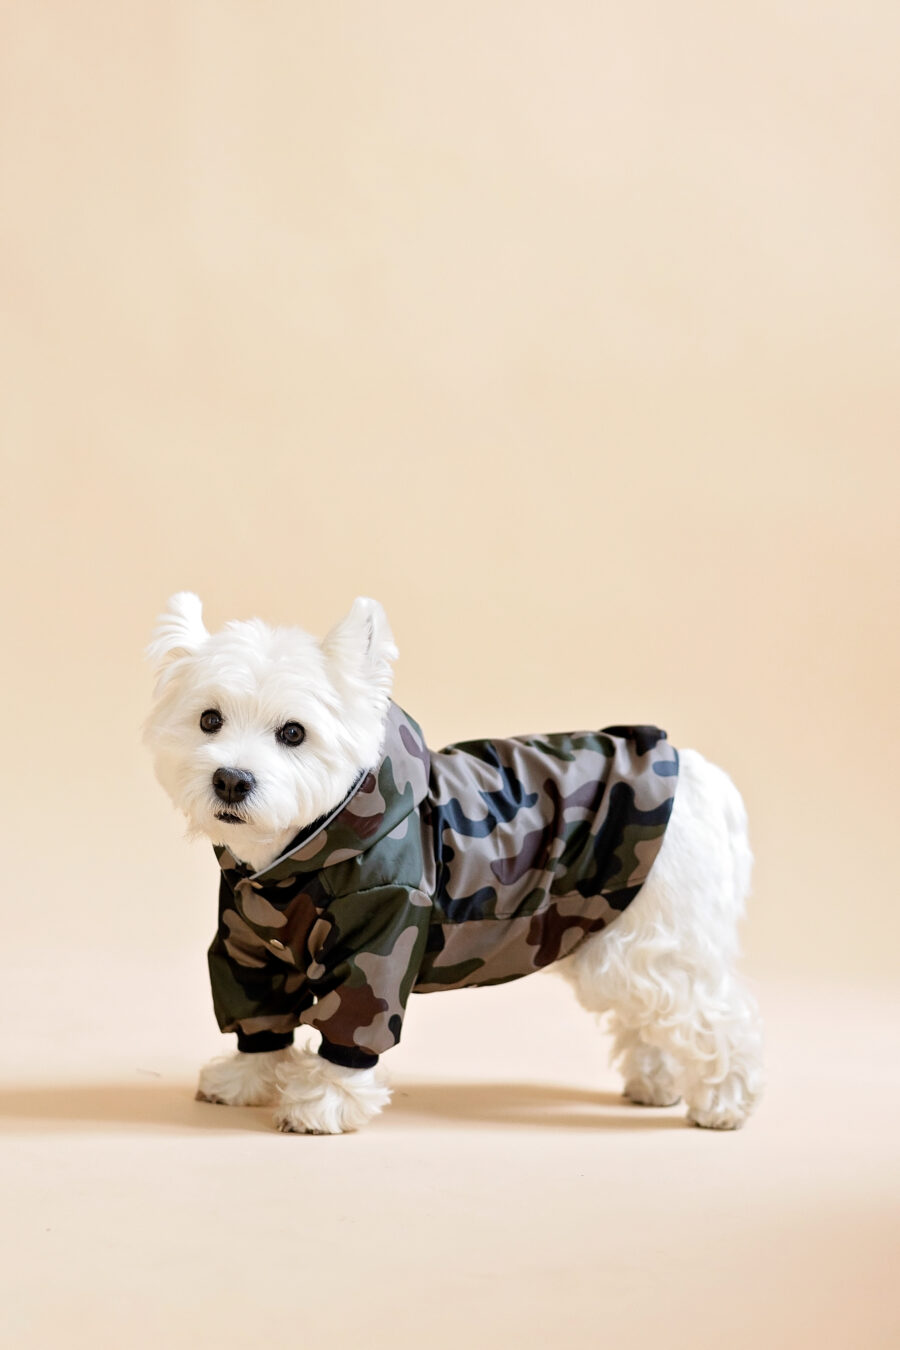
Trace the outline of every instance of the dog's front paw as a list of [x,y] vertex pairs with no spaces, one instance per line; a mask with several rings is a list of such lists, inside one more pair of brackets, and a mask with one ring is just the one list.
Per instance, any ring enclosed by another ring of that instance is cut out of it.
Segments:
[[278,1066],[276,1072],[279,1100],[274,1119],[276,1127],[283,1132],[314,1134],[339,1134],[361,1128],[383,1109],[390,1101],[390,1089],[378,1078],[376,1068],[353,1069],[333,1064],[311,1051],[296,1052],[291,1060]]
[[289,1048],[261,1053],[235,1053],[213,1059],[201,1069],[196,1100],[231,1106],[267,1106],[275,1100],[276,1092],[275,1074],[277,1066],[295,1053]]

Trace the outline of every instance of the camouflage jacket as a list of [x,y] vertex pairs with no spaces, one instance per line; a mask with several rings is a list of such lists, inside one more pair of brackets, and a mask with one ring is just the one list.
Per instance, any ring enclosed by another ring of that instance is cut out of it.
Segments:
[[650,871],[672,811],[679,756],[659,729],[643,726],[460,743],[429,753],[417,723],[391,703],[380,763],[363,774],[336,810],[298,835],[283,856],[256,874],[221,847],[216,850],[221,869],[219,924],[209,955],[215,1012],[222,1031],[237,1031],[239,1048],[253,1052],[287,1045],[296,1026],[310,1025],[322,1035],[320,1054],[339,1064],[365,1068],[398,1042],[408,995],[504,982],[533,972],[569,954],[585,937],[606,927],[632,901]]

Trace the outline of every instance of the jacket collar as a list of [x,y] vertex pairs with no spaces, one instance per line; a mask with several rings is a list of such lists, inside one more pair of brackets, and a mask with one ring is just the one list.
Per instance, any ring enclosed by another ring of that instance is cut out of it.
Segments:
[[430,757],[419,725],[391,701],[385,723],[385,734],[379,761],[374,768],[362,771],[344,799],[331,811],[298,834],[279,857],[259,872],[253,873],[223,846],[214,846],[221,870],[264,884],[281,882],[299,873],[311,873],[359,855],[401,825],[428,794]]

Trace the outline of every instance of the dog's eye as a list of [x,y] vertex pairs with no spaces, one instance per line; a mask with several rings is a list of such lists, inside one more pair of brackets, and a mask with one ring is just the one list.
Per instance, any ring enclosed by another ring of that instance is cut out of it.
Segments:
[[223,724],[223,718],[219,711],[215,709],[207,709],[201,715],[199,724],[202,730],[208,734],[213,734],[219,730]]
[[276,731],[276,736],[279,741],[288,746],[299,746],[305,738],[306,733],[302,725],[293,721],[289,721]]

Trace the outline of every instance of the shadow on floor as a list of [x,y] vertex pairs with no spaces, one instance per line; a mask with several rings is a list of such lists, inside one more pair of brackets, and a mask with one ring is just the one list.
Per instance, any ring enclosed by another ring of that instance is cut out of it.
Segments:
[[[535,1083],[401,1081],[395,1084],[392,1104],[381,1125],[412,1125],[417,1120],[432,1124],[517,1126],[588,1131],[685,1128],[683,1107],[664,1111],[635,1107],[616,1094],[566,1086]],[[193,1100],[194,1087],[186,1083],[151,1082],[0,1087],[0,1133],[67,1132],[137,1126],[175,1130],[270,1132],[272,1128],[269,1108],[227,1108]]]
[[589,1131],[682,1128],[687,1124],[682,1106],[666,1110],[637,1107],[618,1094],[577,1087],[536,1083],[494,1082],[419,1082],[402,1080],[395,1083],[390,1112],[391,1119],[424,1118],[458,1124],[520,1126]]
[[242,1108],[233,1110],[194,1100],[194,1087],[184,1083],[140,1083],[68,1084],[10,1087],[0,1087],[0,1133],[73,1131],[134,1126],[182,1130],[245,1131],[264,1131],[270,1129],[269,1112],[264,1108]]

